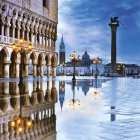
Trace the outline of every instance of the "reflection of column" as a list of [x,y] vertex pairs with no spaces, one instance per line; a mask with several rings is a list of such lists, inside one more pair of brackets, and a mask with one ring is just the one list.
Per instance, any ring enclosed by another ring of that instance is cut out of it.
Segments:
[[51,66],[47,65],[47,77],[50,77],[50,67]]
[[37,75],[37,65],[35,63],[33,66],[33,77],[36,77]]
[[19,94],[19,84],[18,86],[19,82],[16,82],[15,85],[15,94]]
[[36,91],[37,86],[37,82],[35,81],[33,81],[33,91]]
[[28,69],[28,64],[25,64],[25,77],[28,77],[28,73],[29,67]]
[[44,73],[43,65],[40,65],[40,76],[43,77]]
[[4,78],[9,78],[9,62],[5,62],[4,65]]
[[52,76],[55,77],[56,75],[56,66],[52,66]]
[[4,94],[8,95],[9,93],[9,82],[4,82],[4,88],[3,86],[4,90]]
[[115,108],[115,106],[111,106],[111,121],[115,121],[116,120],[116,116],[115,112],[112,112],[115,111],[116,106]]
[[16,73],[15,77],[18,78],[19,78],[19,63],[14,64],[16,65],[16,68],[15,73]]
[[9,140],[9,133],[8,126],[8,122],[5,122],[3,126],[4,128],[4,136],[5,134],[4,138],[5,140]]
[[43,91],[43,81],[40,81],[40,90]]

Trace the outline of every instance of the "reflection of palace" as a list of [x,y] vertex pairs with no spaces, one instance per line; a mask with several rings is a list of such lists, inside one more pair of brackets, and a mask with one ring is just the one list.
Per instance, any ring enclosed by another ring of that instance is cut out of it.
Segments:
[[[37,68],[39,71],[39,75],[43,77],[44,73],[49,77],[52,71],[52,76],[56,76],[57,57],[56,48],[57,31],[58,9],[58,0],[42,0],[38,2],[35,0],[0,0],[0,4],[1,8],[0,13],[0,69],[0,77],[6,78],[13,77],[19,77],[20,65],[22,60],[24,65],[22,71],[23,76],[27,77],[29,73],[29,66],[31,70],[31,74],[35,77],[37,76]],[[22,55],[13,50],[12,45],[13,43],[17,46],[22,46],[23,50],[25,50],[30,42],[33,48],[32,51],[28,54],[25,53]],[[22,44],[18,42],[21,37],[24,41]]]
[[[20,105],[20,98],[19,91],[18,82],[13,83],[9,83],[5,82],[6,83],[0,83],[0,112],[0,138],[1,140],[5,140],[12,139],[10,140],[17,139],[32,139],[41,140],[45,139],[52,140],[56,140],[56,124],[55,105],[56,101],[57,103],[57,98],[56,81],[52,81],[52,87],[49,80],[48,82],[47,80],[47,87],[46,91],[43,91],[43,82],[41,81],[34,81],[32,86],[33,88],[32,93],[30,93],[28,85],[28,81],[24,81],[24,86],[23,91],[21,95],[21,108]],[[20,112],[21,110],[21,115],[24,117],[29,117],[32,119],[33,125],[31,128],[25,128],[24,132],[20,134],[16,129],[12,129],[10,126],[10,121],[14,119],[19,117]]]

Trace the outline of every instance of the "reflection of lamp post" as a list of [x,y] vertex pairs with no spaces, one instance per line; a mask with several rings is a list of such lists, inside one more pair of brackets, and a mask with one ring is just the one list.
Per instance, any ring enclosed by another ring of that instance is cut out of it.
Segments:
[[93,96],[95,97],[96,100],[96,96],[99,95],[100,97],[100,90],[98,88],[98,79],[96,77],[95,82],[95,88],[93,92]]
[[78,55],[76,59],[76,52],[74,51],[69,57],[70,59],[73,63],[73,76],[72,80],[76,80],[75,75],[75,65],[76,61],[80,60],[80,56]]
[[95,64],[96,68],[95,78],[99,78],[96,76],[98,76],[97,71],[98,73],[98,64],[100,64],[102,60],[98,57],[93,59],[93,64]]
[[21,58],[20,69],[20,74],[19,87],[20,95],[19,93],[20,97],[20,114],[18,118],[16,118],[10,122],[10,124],[11,128],[15,128],[20,134],[21,131],[22,133],[25,126],[27,127],[31,127],[32,125],[32,121],[31,119],[26,117],[22,117],[22,113],[21,110],[22,112],[21,105],[21,96],[23,89],[24,86],[23,81],[22,68],[23,70],[23,53],[27,53],[31,51],[32,49],[32,44],[30,43],[29,42],[28,47],[25,47],[23,46],[24,40],[22,39],[19,40],[20,45],[17,45],[13,44],[13,47],[12,45],[14,51],[18,53],[20,53]]
[[75,99],[75,81],[72,81],[72,85],[73,95],[73,99],[71,99],[69,104],[70,106],[71,107],[73,108],[71,109],[75,109],[76,105],[80,106],[80,100],[79,99]]

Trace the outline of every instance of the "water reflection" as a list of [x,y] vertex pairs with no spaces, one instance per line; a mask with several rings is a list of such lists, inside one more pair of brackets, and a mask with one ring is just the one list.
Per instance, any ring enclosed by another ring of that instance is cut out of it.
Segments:
[[[86,96],[90,89],[93,89],[92,93],[91,93],[94,97],[96,100],[97,96],[100,96],[100,91],[99,89],[103,86],[101,85],[107,81],[109,80],[105,79],[89,79],[85,80],[84,78],[84,80],[68,81],[59,81],[59,99],[61,110],[62,111],[63,106],[65,99],[65,94],[73,93],[72,94],[72,100],[71,98],[69,104],[74,110],[75,108],[75,107],[80,105],[80,99],[76,98],[76,88],[77,90],[78,92],[81,89],[85,96]],[[64,86],[69,85],[71,86],[71,91],[65,90],[67,88]]]
[[[45,87],[47,87],[45,91],[43,87],[44,86],[42,81],[35,81],[29,85],[28,81],[24,81],[24,86],[22,89],[22,94],[20,97],[19,91],[18,82],[8,82],[0,83],[0,135],[0,139],[2,140],[15,139],[45,139],[56,140],[56,121],[55,108],[55,104],[57,101],[57,96],[56,81],[47,81]],[[10,126],[10,122],[13,120],[17,119],[20,115],[27,118],[31,118],[32,122],[32,127],[30,128],[24,126],[24,131],[21,133],[18,132],[17,129]],[[32,92],[29,88],[31,89],[32,86]],[[21,101],[20,99],[21,96]],[[21,108],[20,106],[21,103]]]
[[73,98],[71,99],[69,104],[72,109],[74,109],[78,106],[80,106],[80,100],[75,98],[75,87],[76,81],[74,79],[72,82],[72,86]]
[[109,107],[111,108],[111,117],[110,121],[115,121],[116,120],[116,116],[115,111],[116,107],[114,106]]

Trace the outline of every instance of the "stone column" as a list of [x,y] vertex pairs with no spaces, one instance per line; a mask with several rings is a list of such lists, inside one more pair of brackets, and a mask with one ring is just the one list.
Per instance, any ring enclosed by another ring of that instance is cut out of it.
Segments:
[[35,46],[37,49],[37,32],[35,32],[34,39]]
[[42,48],[44,51],[44,45],[45,47],[44,42],[44,34],[42,34]]
[[10,25],[8,23],[6,26],[6,30],[7,42],[9,42],[9,29]]
[[15,75],[16,73],[15,77],[18,78],[19,78],[19,63],[14,64],[16,65],[16,69],[15,72],[16,72]]
[[118,19],[112,18],[111,19],[111,23],[110,21],[109,25],[111,28],[111,63],[112,73],[116,73],[116,36],[117,28],[119,27],[119,23]]
[[48,42],[47,35],[46,33],[45,40],[45,50],[48,51],[48,48],[47,50],[48,46]]
[[20,39],[20,27],[17,28],[18,32],[18,39]]
[[50,67],[51,66],[47,65],[47,77],[50,77]]
[[56,66],[52,66],[52,77],[56,77]]
[[25,39],[25,24],[23,22],[21,26],[22,32],[22,39]]
[[27,41],[29,41],[29,30],[27,30]]
[[37,75],[37,65],[35,64],[33,64],[33,77],[36,77]]
[[48,37],[48,47],[52,47],[50,45],[50,37]]
[[4,23],[2,23],[1,28],[1,34],[2,38],[1,38],[3,42],[4,30]]
[[39,31],[38,33],[38,48],[41,48],[40,35],[41,35]]
[[31,43],[33,43],[33,31],[31,29],[30,33],[31,31]]
[[12,29],[12,38],[15,38],[15,26],[13,26]]
[[28,77],[29,71],[28,73],[29,69],[29,65],[27,64],[25,64],[25,77]]
[[2,63],[4,64],[4,78],[9,78],[9,64],[11,63],[7,62]]
[[44,66],[42,65],[40,65],[40,76],[43,77],[44,73]]

